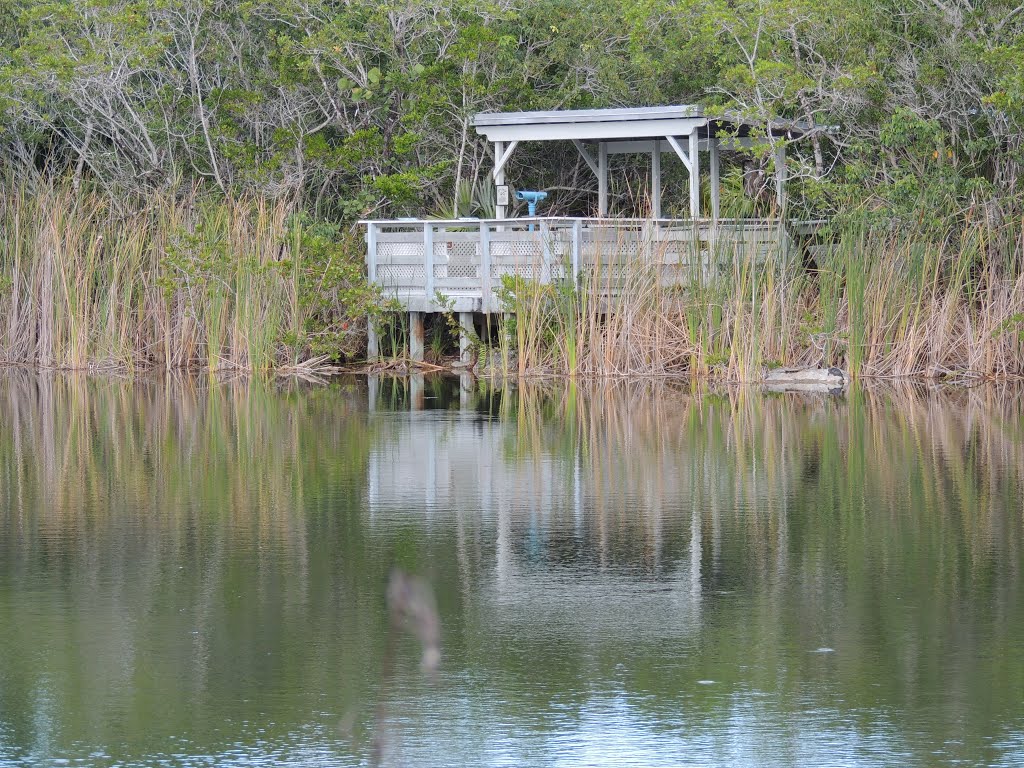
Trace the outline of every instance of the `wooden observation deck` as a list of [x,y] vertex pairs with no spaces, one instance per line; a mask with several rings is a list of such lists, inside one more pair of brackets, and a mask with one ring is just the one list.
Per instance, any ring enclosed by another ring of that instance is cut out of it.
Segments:
[[[368,279],[410,314],[410,357],[423,357],[423,314],[458,311],[462,328],[470,328],[474,314],[508,311],[501,305],[500,287],[507,276],[548,283],[572,280],[578,286],[581,275],[598,276],[587,284],[600,287],[596,300],[612,312],[617,286],[642,263],[650,276],[669,287],[713,276],[737,260],[761,262],[772,253],[787,255],[791,243],[783,222],[786,205],[785,144],[809,130],[802,123],[777,121],[762,126],[733,114],[710,115],[692,105],[641,108],[539,112],[486,113],[475,116],[475,129],[492,144],[494,166],[491,175],[497,188],[495,219],[439,219],[365,220]],[[570,141],[597,179],[597,217],[561,217],[509,218],[505,168],[516,147],[524,141]],[[720,151],[766,145],[772,150],[777,219],[720,219]],[[652,217],[648,219],[608,217],[608,157],[617,154],[650,154]],[[689,219],[662,219],[661,167],[664,156],[682,163],[689,175]],[[706,157],[711,211],[701,212],[702,155]],[[371,358],[378,354],[378,341],[371,327],[368,353]]]

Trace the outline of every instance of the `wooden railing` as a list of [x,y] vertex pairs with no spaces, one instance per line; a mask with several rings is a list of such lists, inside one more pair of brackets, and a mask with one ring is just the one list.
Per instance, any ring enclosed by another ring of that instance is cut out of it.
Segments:
[[366,227],[368,278],[411,311],[441,311],[435,299],[440,293],[456,311],[501,311],[496,293],[506,275],[545,282],[580,279],[580,275],[600,271],[599,285],[612,286],[638,262],[656,266],[663,285],[683,284],[690,279],[707,279],[721,266],[739,258],[762,261],[772,253],[784,253],[789,247],[788,238],[777,220],[704,220],[600,219],[539,217],[496,220],[463,219],[451,220],[370,220],[362,222]]

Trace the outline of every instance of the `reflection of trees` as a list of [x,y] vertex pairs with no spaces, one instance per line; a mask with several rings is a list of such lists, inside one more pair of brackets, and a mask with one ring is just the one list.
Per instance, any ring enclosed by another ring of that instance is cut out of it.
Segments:
[[[653,694],[641,707],[678,709],[688,721],[728,717],[744,692],[769,692],[755,713],[784,718],[816,706],[870,730],[883,714],[895,723],[915,718],[931,740],[997,735],[1022,715],[1018,692],[1024,688],[1022,561],[1023,406],[1015,391],[977,389],[938,393],[913,389],[858,390],[841,399],[764,395],[746,390],[699,391],[668,382],[461,390],[441,380],[377,380],[377,412],[365,412],[363,382],[316,389],[235,383],[87,380],[5,374],[0,380],[0,690],[0,745],[126,739],[142,750],[160,750],[160,734],[189,732],[205,749],[218,750],[217,713],[241,710],[292,731],[317,712],[371,711],[385,620],[382,595],[387,571],[394,562],[433,581],[443,622],[443,670],[486,680],[487,703],[516,723],[560,697],[584,701],[595,682],[614,679],[631,692]],[[410,706],[430,706],[432,691],[416,686],[413,658],[395,677]],[[713,679],[740,698],[692,695],[699,678]],[[839,650],[827,658],[807,652],[821,645]]]
[[[263,711],[275,701],[274,691],[305,690],[313,698],[343,679],[362,680],[367,657],[310,642],[324,631],[351,632],[338,608],[338,592],[350,588],[341,569],[309,544],[321,538],[349,538],[354,559],[360,558],[358,517],[369,438],[361,397],[353,386],[308,390],[249,383],[206,383],[195,380],[135,382],[7,374],[0,379],[0,564],[0,607],[0,644],[6,661],[0,670],[0,722],[8,723],[14,744],[39,743],[39,723],[51,723],[50,737],[119,740],[186,732],[209,737],[217,723],[218,697],[250,697]],[[55,702],[53,718],[32,717],[48,696]]]

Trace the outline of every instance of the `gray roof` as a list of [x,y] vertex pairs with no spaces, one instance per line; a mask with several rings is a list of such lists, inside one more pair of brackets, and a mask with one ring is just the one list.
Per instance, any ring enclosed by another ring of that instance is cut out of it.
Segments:
[[698,105],[672,105],[668,106],[593,109],[478,113],[474,118],[474,126],[582,123],[617,121],[642,121],[662,119],[704,117],[703,109]]
[[[669,136],[685,136],[695,132],[704,139],[722,133],[747,137],[752,129],[765,124],[731,111],[708,113],[700,106],[691,104],[600,109],[502,112],[484,112],[474,116],[473,123],[477,131],[492,141],[557,140],[573,139],[587,141],[655,138]],[[769,129],[773,135],[799,136],[807,132],[810,126],[803,122],[777,119],[770,122]]]

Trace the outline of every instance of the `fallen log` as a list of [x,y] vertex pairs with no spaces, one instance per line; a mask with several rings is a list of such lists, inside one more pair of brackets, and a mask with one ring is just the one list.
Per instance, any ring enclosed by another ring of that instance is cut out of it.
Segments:
[[847,384],[848,378],[842,370],[834,367],[828,368],[778,368],[768,371],[764,380],[769,389],[776,391],[794,390],[801,391],[825,391],[830,392],[842,389]]

